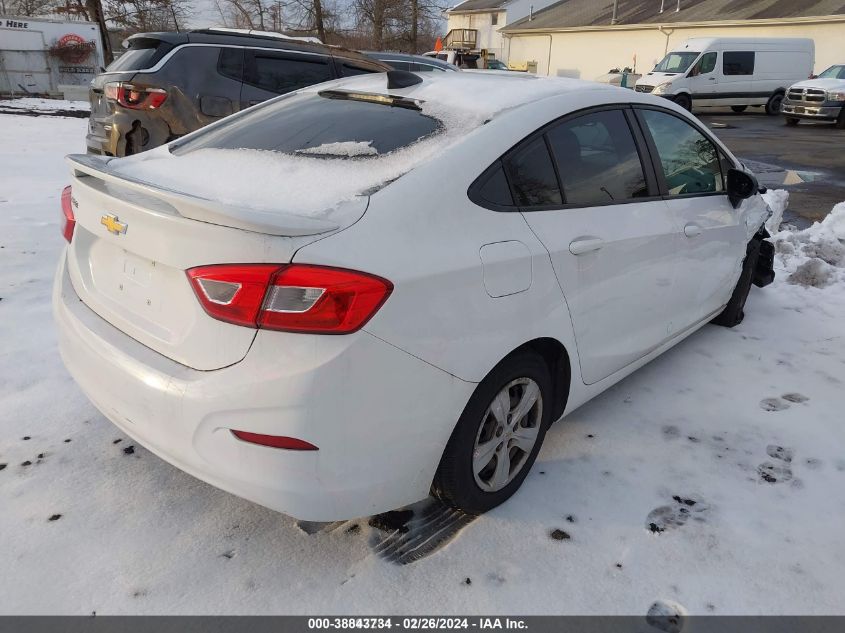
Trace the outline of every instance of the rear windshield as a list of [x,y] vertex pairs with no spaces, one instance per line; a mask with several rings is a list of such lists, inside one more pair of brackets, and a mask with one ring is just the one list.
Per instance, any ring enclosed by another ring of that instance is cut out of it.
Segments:
[[156,64],[172,46],[159,40],[140,39],[136,40],[132,40],[129,48],[118,57],[107,67],[106,71],[111,72],[132,71],[148,69]]
[[201,149],[242,149],[263,150],[321,158],[364,158],[380,156],[411,145],[440,131],[443,126],[437,119],[424,115],[418,109],[365,100],[367,95],[357,98],[347,98],[340,92],[298,95],[268,103],[242,115],[234,117],[187,141],[172,146],[172,153],[179,155]]

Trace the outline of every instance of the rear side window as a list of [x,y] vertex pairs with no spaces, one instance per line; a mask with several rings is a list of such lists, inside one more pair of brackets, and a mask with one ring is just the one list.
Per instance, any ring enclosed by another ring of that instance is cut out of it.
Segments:
[[723,52],[723,74],[727,76],[732,76],[753,75],[755,64],[755,52]]
[[376,157],[407,146],[441,131],[442,125],[438,120],[406,107],[398,107],[376,102],[323,96],[319,94],[293,95],[292,97],[260,106],[248,113],[229,120],[173,148],[173,153],[178,155],[201,149],[247,149],[272,151],[318,158],[361,159]]
[[509,158],[507,162],[507,168],[516,204],[522,206],[535,206],[560,205],[562,200],[554,167],[545,142],[544,137],[538,137],[516,150]]
[[594,205],[627,200],[647,196],[648,190],[643,169],[634,139],[624,114],[617,109],[586,114],[556,126],[546,134],[557,165],[564,197],[567,204],[584,205]]
[[439,72],[445,72],[449,69],[440,67],[433,65],[422,63],[412,63],[410,69],[416,72],[430,72],[434,71]]
[[[366,67],[356,64],[353,62],[343,61],[341,64],[341,74],[345,77],[380,72],[382,70],[370,67]],[[395,65],[391,62],[390,64],[395,67]]]
[[247,67],[244,81],[261,89],[278,94],[282,94],[329,80],[332,76],[327,58],[316,56],[300,56],[289,54],[280,54],[258,52],[250,53],[250,62]]
[[222,48],[218,60],[218,72],[224,76],[238,81],[242,81],[243,71],[243,49],[227,48]]
[[653,110],[640,110],[641,114],[656,147],[669,195],[676,196],[722,192],[724,188],[720,155],[714,143],[689,123],[671,114]]
[[173,46],[159,40],[149,39],[136,39],[131,41],[131,47],[114,60],[106,69],[107,72],[113,72],[132,71],[148,69],[155,65]]
[[412,64],[408,62],[404,61],[392,60],[382,60],[394,69],[408,71],[412,70]]

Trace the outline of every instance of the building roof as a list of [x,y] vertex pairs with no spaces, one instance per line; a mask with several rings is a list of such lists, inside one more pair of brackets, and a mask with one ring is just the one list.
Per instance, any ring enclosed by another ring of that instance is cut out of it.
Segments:
[[[616,25],[690,23],[799,18],[834,15],[845,15],[845,0],[703,0],[680,0],[680,11],[676,11],[678,0],[665,0],[664,12],[660,13],[661,0],[618,0]],[[573,28],[611,26],[614,0],[561,0],[535,13],[532,19],[524,18],[506,26],[502,31],[567,29]],[[467,0],[471,2],[484,0]]]
[[445,11],[449,13],[476,12],[492,11],[500,8],[507,4],[510,0],[464,0]]

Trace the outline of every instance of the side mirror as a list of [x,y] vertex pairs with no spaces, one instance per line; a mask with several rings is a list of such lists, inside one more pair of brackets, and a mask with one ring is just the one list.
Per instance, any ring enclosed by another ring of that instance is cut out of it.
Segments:
[[750,173],[733,168],[728,170],[727,177],[727,191],[729,199],[733,207],[737,208],[742,201],[751,197],[757,193],[759,189],[759,185],[755,176]]

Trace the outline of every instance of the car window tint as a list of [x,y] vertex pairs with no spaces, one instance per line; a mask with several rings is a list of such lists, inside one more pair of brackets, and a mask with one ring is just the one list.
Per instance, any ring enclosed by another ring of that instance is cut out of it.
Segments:
[[513,200],[509,184],[503,169],[501,162],[497,161],[491,168],[483,179],[482,183],[478,189],[478,195],[485,201],[496,205],[505,206],[513,206]]
[[[343,76],[352,76],[380,72],[380,70],[368,67],[363,67],[352,63],[344,62],[341,65],[341,72]],[[393,62],[389,62],[391,66],[393,66]]]
[[243,49],[229,48],[222,48],[218,60],[218,72],[223,76],[240,81],[242,80],[243,64]]
[[698,74],[707,74],[713,72],[716,66],[717,56],[717,52],[709,52],[702,56],[698,64]]
[[381,60],[387,64],[394,69],[399,70],[403,70],[408,71],[412,70],[412,64],[406,61],[394,60]]
[[508,170],[513,189],[516,204],[523,206],[536,206],[561,204],[562,200],[553,164],[543,137],[539,137],[529,142],[515,151],[508,159]]
[[723,52],[723,74],[727,76],[746,75],[753,75],[755,64],[755,52]]
[[313,158],[363,160],[378,157],[442,131],[442,123],[413,109],[392,106],[370,101],[330,97],[320,93],[296,95],[258,107],[247,113],[201,132],[171,149],[177,155],[201,149],[250,149],[274,151]]
[[290,56],[277,56],[254,53],[253,66],[248,80],[251,84],[268,91],[281,94],[331,79],[331,73],[326,59],[311,56],[299,58]]
[[650,132],[657,150],[668,190],[670,195],[683,195],[719,192],[724,190],[720,156],[713,142],[690,124],[675,116],[655,110],[641,110],[642,115]]
[[128,71],[152,68],[168,52],[174,47],[162,41],[149,38],[137,38],[130,41],[130,48],[117,56],[114,60],[105,70],[109,72]]
[[547,135],[558,168],[564,199],[567,204],[588,205],[622,201],[649,195],[643,169],[633,137],[623,112],[618,110],[608,110],[584,115],[558,125],[550,130]]

